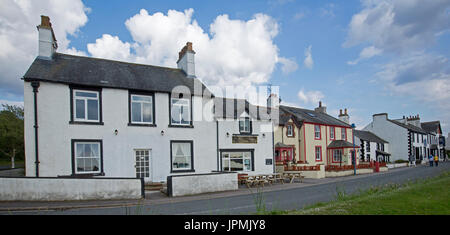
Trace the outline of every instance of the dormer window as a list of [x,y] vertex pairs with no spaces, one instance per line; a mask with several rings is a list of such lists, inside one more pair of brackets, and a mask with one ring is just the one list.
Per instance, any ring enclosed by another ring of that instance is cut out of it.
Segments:
[[239,131],[240,133],[249,134],[251,133],[251,121],[249,116],[245,113],[239,118]]
[[294,128],[292,124],[287,124],[286,129],[287,127],[287,133],[286,133],[288,137],[293,137],[294,135]]

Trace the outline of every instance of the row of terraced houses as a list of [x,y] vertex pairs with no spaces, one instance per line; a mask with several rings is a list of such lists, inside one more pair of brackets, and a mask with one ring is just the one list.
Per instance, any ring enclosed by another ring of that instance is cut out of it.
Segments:
[[355,165],[361,168],[374,162],[386,163],[401,159],[408,160],[412,155],[419,162],[431,154],[443,157],[442,131],[439,122],[420,122],[419,116],[397,119],[389,119],[387,114],[374,114],[372,122],[361,130],[357,130],[351,124],[347,109],[341,110],[337,118],[327,113],[326,107],[319,103],[317,109],[311,110],[281,105],[277,94],[269,94],[266,105],[254,105],[243,99],[216,97],[195,75],[195,53],[192,43],[187,43],[180,52],[176,68],[170,68],[63,54],[57,52],[57,41],[48,17],[42,15],[39,31],[39,54],[23,77],[24,84],[26,177],[138,177],[150,182],[165,182],[168,176],[191,174],[207,174],[213,172],[237,172],[251,175],[277,172],[293,168],[305,171],[330,171]]

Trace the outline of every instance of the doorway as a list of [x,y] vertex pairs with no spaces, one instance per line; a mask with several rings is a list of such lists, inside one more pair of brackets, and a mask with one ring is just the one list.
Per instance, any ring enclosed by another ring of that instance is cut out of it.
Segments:
[[148,149],[139,149],[134,151],[135,153],[135,161],[136,177],[139,178],[144,178],[145,181],[151,181],[150,166],[150,150]]

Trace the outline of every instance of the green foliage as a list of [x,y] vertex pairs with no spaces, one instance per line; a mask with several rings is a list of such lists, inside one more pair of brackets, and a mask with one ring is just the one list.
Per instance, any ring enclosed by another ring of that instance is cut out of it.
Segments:
[[10,159],[14,154],[16,159],[24,159],[24,111],[23,107],[11,105],[3,104],[0,113],[0,159]]

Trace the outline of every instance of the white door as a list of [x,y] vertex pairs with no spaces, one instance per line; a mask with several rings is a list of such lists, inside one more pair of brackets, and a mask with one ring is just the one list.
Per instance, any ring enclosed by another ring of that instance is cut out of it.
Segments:
[[148,149],[138,149],[140,150],[135,150],[135,161],[136,177],[139,178],[144,178],[145,181],[151,181],[150,162],[150,150]]

